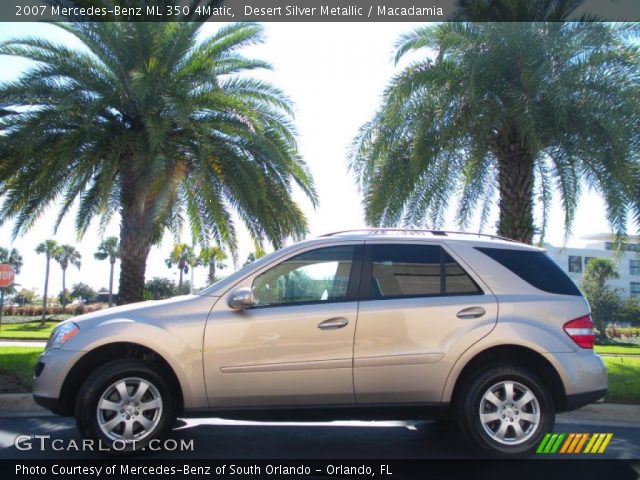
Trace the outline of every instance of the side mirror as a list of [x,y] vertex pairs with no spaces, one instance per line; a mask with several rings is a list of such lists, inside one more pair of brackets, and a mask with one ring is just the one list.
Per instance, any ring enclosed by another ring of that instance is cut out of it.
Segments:
[[243,310],[249,308],[253,305],[253,297],[251,289],[246,287],[244,288],[240,288],[234,291],[228,296],[227,303],[230,308],[237,310]]

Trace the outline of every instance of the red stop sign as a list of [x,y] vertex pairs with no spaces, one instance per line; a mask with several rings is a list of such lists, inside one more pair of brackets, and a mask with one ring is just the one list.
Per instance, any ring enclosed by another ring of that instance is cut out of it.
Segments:
[[13,268],[9,265],[5,264],[0,264],[0,288],[5,288],[13,284],[15,279],[15,272]]

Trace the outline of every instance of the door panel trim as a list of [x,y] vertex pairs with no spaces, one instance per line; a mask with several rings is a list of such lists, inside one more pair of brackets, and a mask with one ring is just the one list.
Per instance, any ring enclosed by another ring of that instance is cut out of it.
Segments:
[[405,366],[410,365],[433,364],[438,362],[444,357],[444,353],[419,353],[421,354],[397,355],[389,355],[354,358],[354,368],[363,367],[392,366]]
[[224,366],[220,367],[220,372],[224,374],[271,372],[288,371],[311,370],[320,370],[344,368],[352,368],[352,361],[350,357],[345,359],[323,360],[318,361],[298,362],[288,362],[268,364],[241,365],[237,366]]

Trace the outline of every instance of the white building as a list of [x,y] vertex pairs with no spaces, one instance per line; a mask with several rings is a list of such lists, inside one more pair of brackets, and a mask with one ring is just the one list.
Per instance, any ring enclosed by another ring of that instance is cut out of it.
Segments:
[[609,234],[597,234],[582,238],[585,242],[584,247],[579,248],[573,247],[557,247],[546,243],[544,247],[551,258],[555,260],[565,272],[569,274],[576,284],[581,285],[586,263],[592,258],[607,258],[613,260],[617,267],[619,278],[609,280],[606,284],[612,288],[621,290],[622,296],[629,296],[640,297],[640,247],[639,243],[640,237],[636,236],[629,236],[623,252],[617,252],[613,250],[613,237]]

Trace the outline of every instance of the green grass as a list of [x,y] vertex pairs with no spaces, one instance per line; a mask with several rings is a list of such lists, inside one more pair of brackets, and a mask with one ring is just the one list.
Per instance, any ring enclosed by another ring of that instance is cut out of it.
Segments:
[[46,322],[44,327],[41,326],[39,321],[35,322],[21,323],[2,323],[0,331],[0,339],[15,339],[19,340],[24,339],[36,339],[47,340],[54,327],[58,324],[58,322],[50,321]]
[[607,357],[603,359],[608,369],[609,389],[605,401],[617,403],[625,403],[640,404],[640,358],[622,357]]
[[628,344],[622,344],[620,345],[596,345],[594,348],[596,353],[603,354],[629,354],[640,355],[640,345]]
[[0,347],[0,374],[7,374],[17,379],[29,391],[31,390],[34,368],[38,357],[42,352],[43,348],[19,347]]

